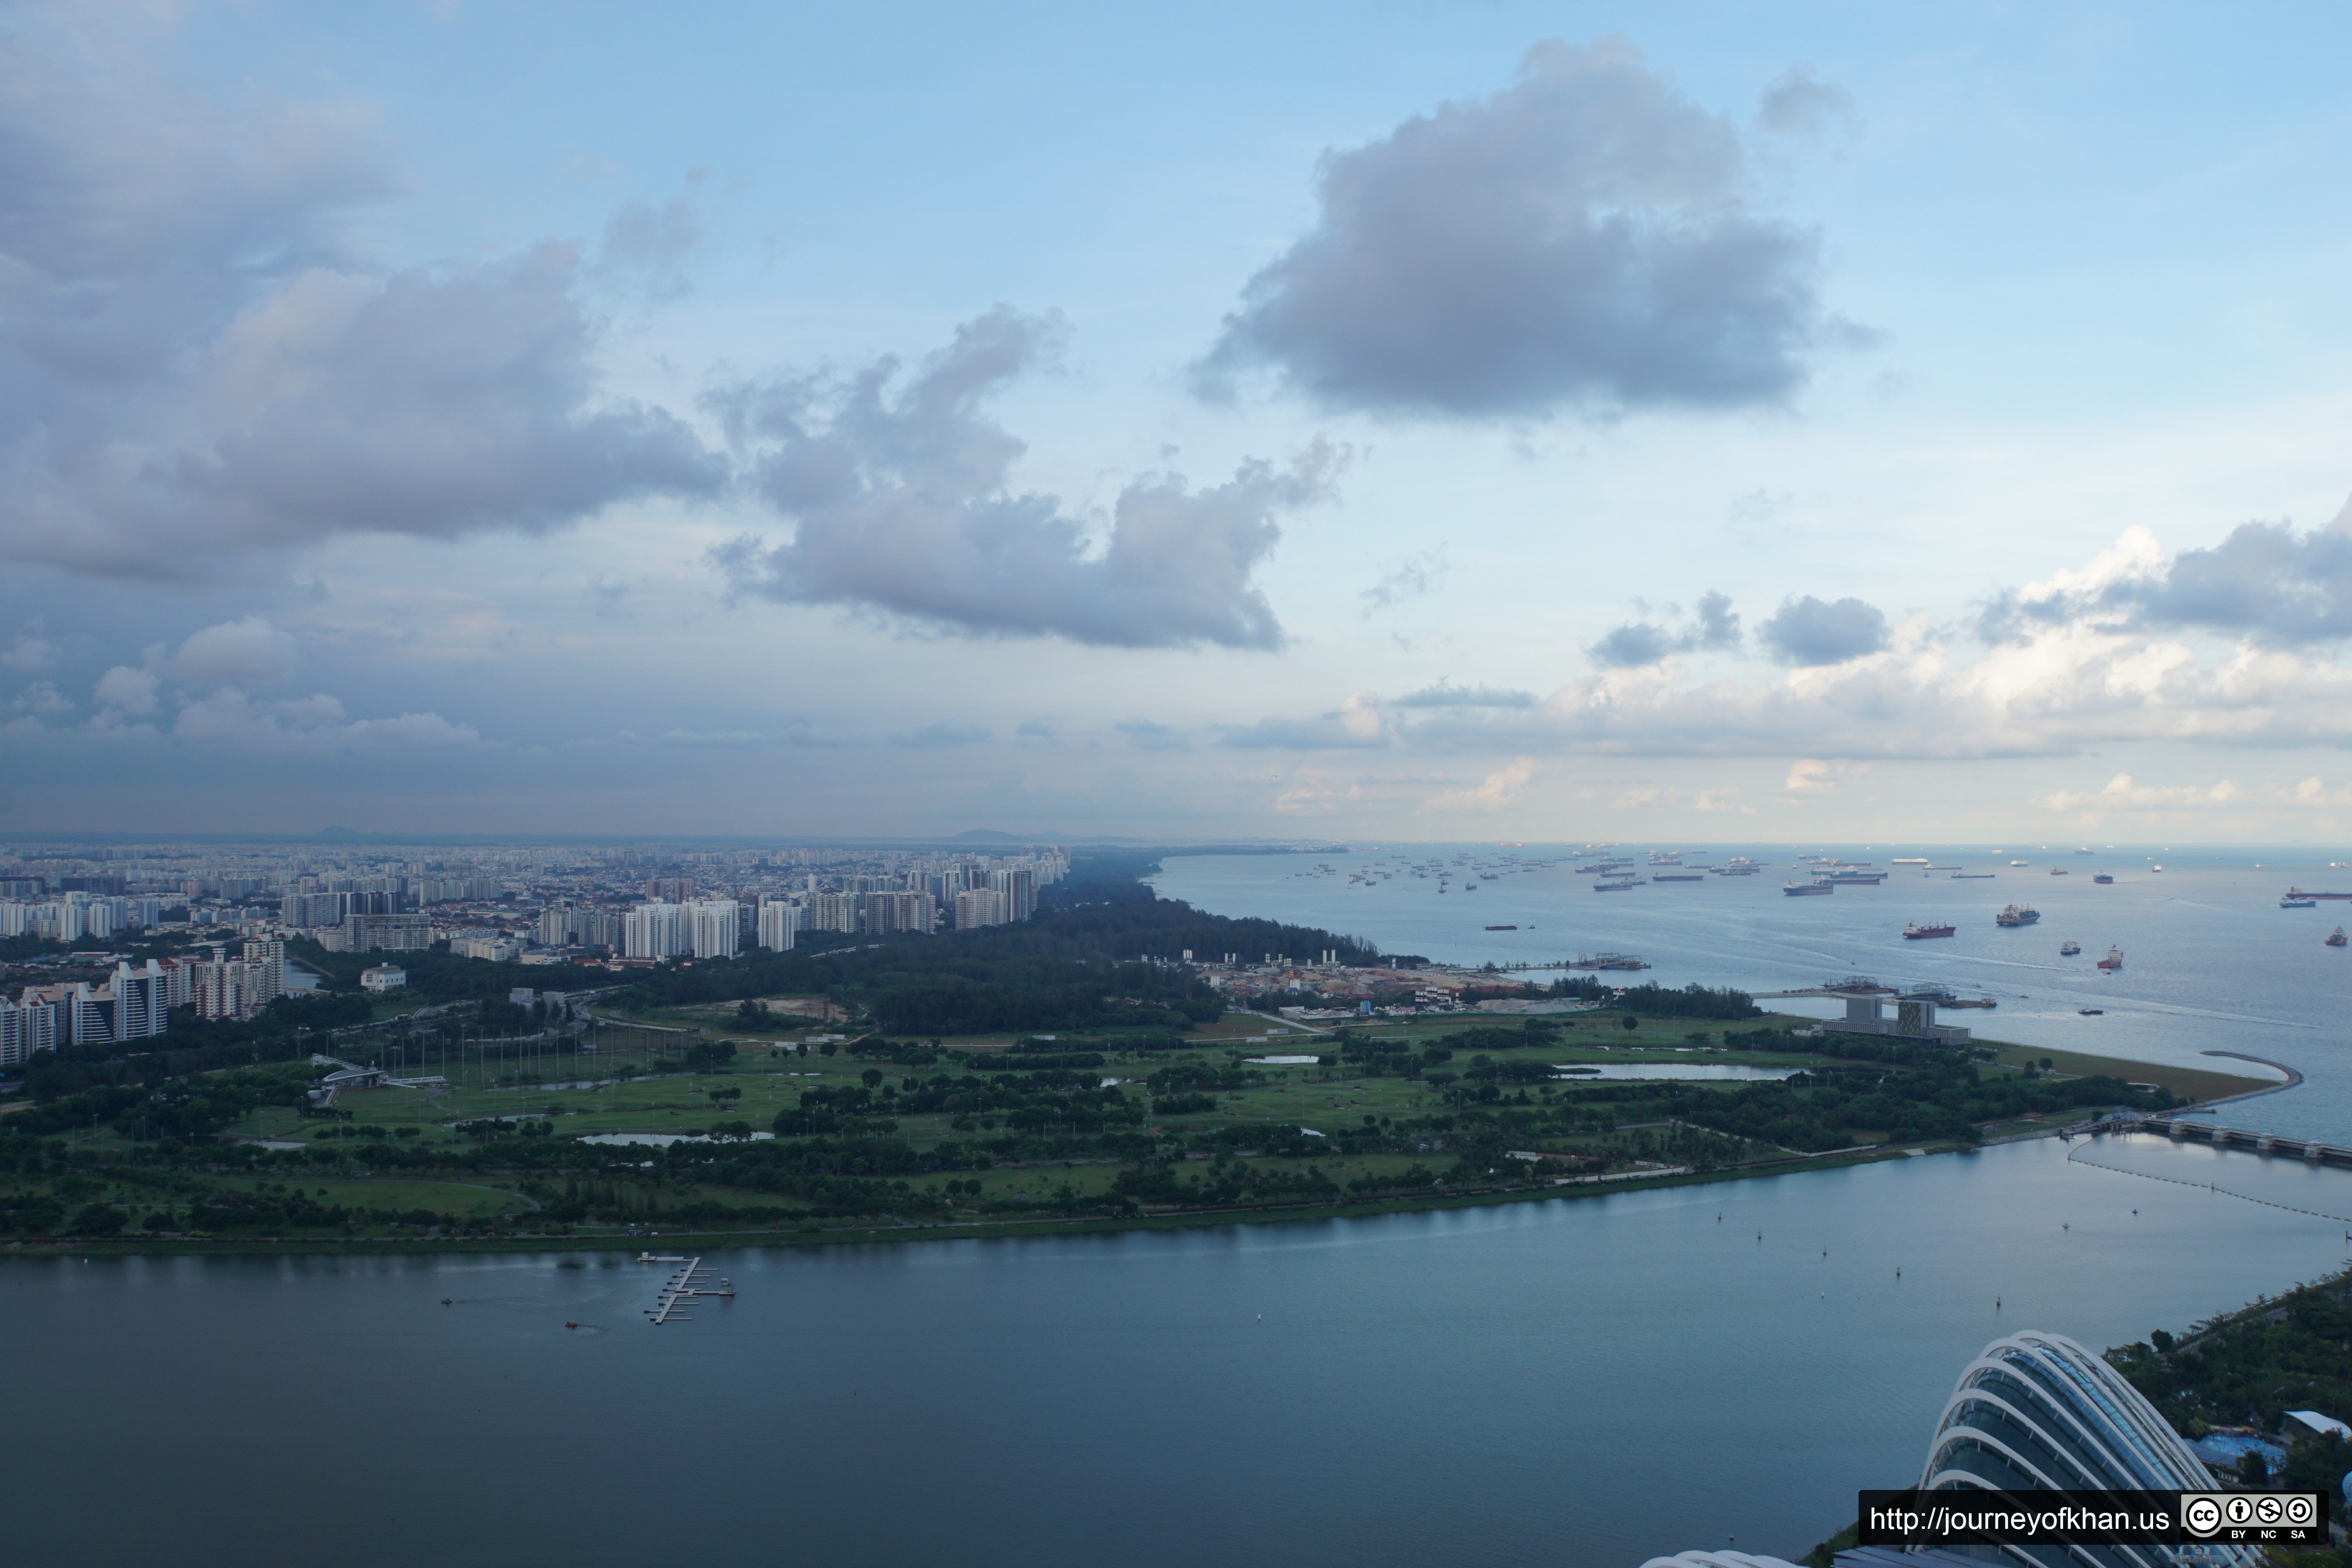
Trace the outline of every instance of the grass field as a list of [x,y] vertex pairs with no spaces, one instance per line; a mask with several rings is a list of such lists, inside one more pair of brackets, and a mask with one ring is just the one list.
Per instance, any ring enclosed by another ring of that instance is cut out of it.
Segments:
[[2130,1082],[2155,1083],[2185,1100],[2202,1100],[2245,1094],[2259,1089],[2276,1087],[2278,1080],[2215,1070],[2143,1062],[2082,1053],[1986,1042],[1995,1048],[1994,1062],[2015,1068],[2049,1060],[2054,1073],[2070,1077],[2106,1076]]

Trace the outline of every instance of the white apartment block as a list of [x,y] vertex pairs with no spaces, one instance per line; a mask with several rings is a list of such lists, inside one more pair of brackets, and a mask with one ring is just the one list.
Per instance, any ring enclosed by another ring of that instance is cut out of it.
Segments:
[[806,912],[800,905],[780,900],[763,900],[758,910],[755,936],[758,946],[777,952],[784,952],[793,949]]

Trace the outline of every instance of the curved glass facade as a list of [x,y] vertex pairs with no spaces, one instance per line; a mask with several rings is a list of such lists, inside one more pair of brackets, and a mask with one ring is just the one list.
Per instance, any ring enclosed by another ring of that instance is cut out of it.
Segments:
[[[1921,1489],[2205,1490],[2215,1485],[2208,1470],[2150,1405],[2095,1353],[2062,1335],[2028,1331],[1995,1341],[1965,1370],[1939,1421],[1920,1482]],[[2201,1549],[2192,1555],[2158,1546],[2089,1548],[2006,1547],[1997,1555],[2013,1563],[2052,1568],[2170,1568],[2191,1562],[2253,1564],[2258,1559],[2243,1552]]]

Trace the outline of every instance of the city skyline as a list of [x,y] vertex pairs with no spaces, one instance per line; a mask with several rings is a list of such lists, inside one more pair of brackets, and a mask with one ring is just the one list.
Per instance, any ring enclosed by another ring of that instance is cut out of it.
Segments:
[[2348,117],[2328,67],[2352,24],[2329,15],[2055,6],[2027,16],[1890,16],[1843,5],[1624,17],[1601,7],[1201,9],[1111,18],[1043,6],[969,17],[883,8],[831,17],[704,5],[665,16],[518,5],[23,6],[0,58],[0,837],[102,831],[942,838],[976,827],[1027,838],[2334,843],[2352,830],[2345,637],[2352,629],[2345,217],[2325,200]]

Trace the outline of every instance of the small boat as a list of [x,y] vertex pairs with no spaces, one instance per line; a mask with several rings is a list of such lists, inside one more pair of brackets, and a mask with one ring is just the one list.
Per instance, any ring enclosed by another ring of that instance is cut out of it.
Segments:
[[2308,897],[2299,898],[2290,895],[2283,896],[2279,901],[2279,906],[2282,910],[2290,909],[2308,909],[2316,907],[2316,900]]
[[1932,922],[1925,925],[1915,923],[1907,924],[1902,934],[1906,940],[1917,940],[1934,938],[1948,938],[1955,935],[1957,927],[1948,922]]
[[2103,971],[2119,971],[2123,966],[2123,955],[2119,947],[2111,946],[2108,956],[2097,962],[2096,967]]
[[2325,945],[2340,948],[2347,945],[2347,940],[2344,929],[2338,925],[2324,942]]
[[563,1326],[568,1330],[576,1330],[579,1326],[576,1321],[567,1321]]
[[2104,1010],[2096,1007],[2085,1007],[2077,1009],[2080,1016],[2103,1016]]
[[2062,956],[2070,956],[2078,955],[2082,950],[2079,942],[2069,940],[2063,942],[2059,951]]

